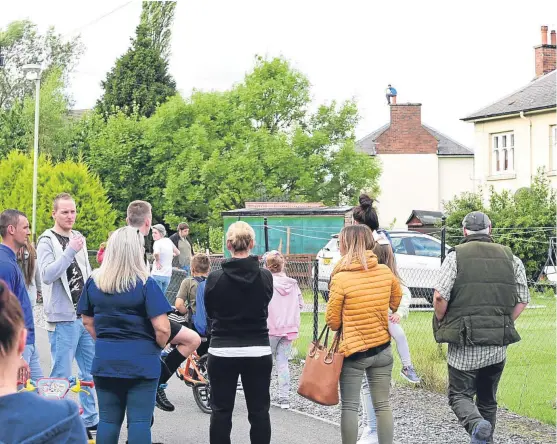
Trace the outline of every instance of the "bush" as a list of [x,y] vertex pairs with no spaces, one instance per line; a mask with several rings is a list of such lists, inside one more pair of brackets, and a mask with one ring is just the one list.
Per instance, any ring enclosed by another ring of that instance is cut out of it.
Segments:
[[[52,216],[52,202],[55,196],[62,192],[69,192],[76,201],[78,215],[75,228],[86,236],[89,249],[96,249],[100,243],[106,240],[108,233],[114,229],[116,214],[108,200],[104,189],[98,177],[90,172],[84,164],[70,161],[54,164],[42,155],[39,160],[37,203],[37,236],[53,225]],[[31,157],[13,150],[4,160],[0,161],[0,211],[10,208],[15,208],[26,213],[31,224],[32,209],[33,161]]]
[[462,221],[465,215],[472,211],[483,211],[490,217],[493,227],[493,237],[495,241],[511,248],[514,254],[523,261],[529,279],[535,280],[541,272],[547,258],[549,243],[549,239],[555,236],[555,216],[557,212],[557,193],[550,185],[548,180],[543,171],[539,171],[533,180],[530,188],[521,188],[515,194],[505,190],[499,193],[490,188],[488,205],[484,205],[484,200],[482,192],[474,193],[466,193],[445,204],[448,230],[447,241],[450,245],[457,245],[462,238]]

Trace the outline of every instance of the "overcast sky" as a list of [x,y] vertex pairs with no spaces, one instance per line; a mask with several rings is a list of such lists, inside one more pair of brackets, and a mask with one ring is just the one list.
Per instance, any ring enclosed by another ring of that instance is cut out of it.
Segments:
[[[554,30],[557,19],[557,2],[546,0],[519,2],[492,0],[458,2],[430,0],[386,1],[342,1],[284,0],[280,1],[208,0],[200,1],[178,0],[173,31],[170,70],[183,94],[189,94],[193,88],[204,90],[225,90],[240,80],[253,66],[255,55],[284,56],[310,79],[314,104],[354,98],[358,104],[361,117],[356,134],[360,138],[389,121],[389,112],[383,92],[389,82],[398,89],[398,102],[422,103],[422,121],[469,147],[474,148],[473,125],[461,122],[461,118],[520,88],[534,77],[534,46],[541,44],[540,27],[545,24]],[[0,12],[0,28],[14,20],[28,18],[44,30],[49,24],[68,37],[80,33],[86,49],[72,80],[71,91],[76,108],[90,108],[101,95],[100,83],[117,58],[125,52],[139,20],[141,2],[120,0],[70,1],[55,0],[41,1],[2,1]]]

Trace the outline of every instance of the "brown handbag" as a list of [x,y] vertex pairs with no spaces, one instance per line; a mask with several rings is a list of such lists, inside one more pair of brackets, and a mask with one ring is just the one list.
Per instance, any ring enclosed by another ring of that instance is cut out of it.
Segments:
[[[299,380],[298,394],[316,403],[329,406],[339,404],[339,399],[338,386],[344,359],[344,355],[338,352],[340,340],[340,329],[336,333],[329,349],[327,347],[329,332],[329,327],[326,326],[321,333],[317,341],[313,341],[309,348],[302,374]],[[321,346],[321,340],[326,331],[325,342]]]

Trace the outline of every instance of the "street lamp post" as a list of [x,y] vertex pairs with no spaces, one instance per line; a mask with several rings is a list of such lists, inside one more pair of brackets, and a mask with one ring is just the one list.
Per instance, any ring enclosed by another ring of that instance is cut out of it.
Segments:
[[31,233],[33,242],[36,243],[37,208],[38,171],[38,162],[39,158],[38,154],[39,134],[39,114],[40,110],[39,106],[40,100],[40,90],[41,68],[39,64],[28,64],[21,67],[26,74],[28,80],[34,80],[36,85],[35,106],[34,142],[33,185],[32,212],[32,233]]

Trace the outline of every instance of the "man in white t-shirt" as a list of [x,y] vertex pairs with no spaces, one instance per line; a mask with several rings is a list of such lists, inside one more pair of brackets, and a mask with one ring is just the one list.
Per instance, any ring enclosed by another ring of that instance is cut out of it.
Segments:
[[172,263],[173,257],[179,255],[179,251],[170,239],[165,237],[166,235],[166,228],[161,224],[157,224],[152,227],[153,238],[155,241],[153,247],[153,255],[155,259],[151,274],[153,278],[157,283],[163,292],[165,294],[171,280],[172,272]]

